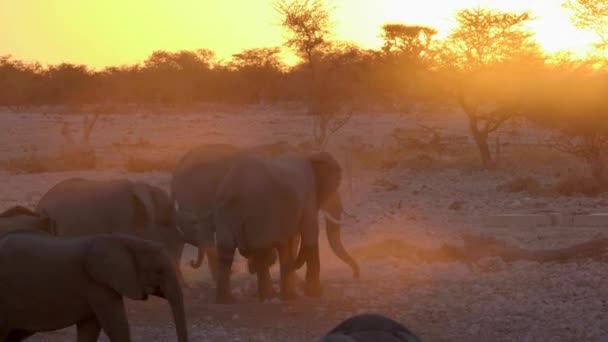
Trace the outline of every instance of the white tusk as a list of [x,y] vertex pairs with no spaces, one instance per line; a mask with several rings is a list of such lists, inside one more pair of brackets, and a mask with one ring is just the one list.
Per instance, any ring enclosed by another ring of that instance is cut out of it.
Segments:
[[342,225],[344,225],[344,223],[336,218],[332,216],[332,215],[325,211],[322,211],[323,214],[327,220],[335,224]]
[[180,225],[176,225],[176,228],[181,237],[183,238],[185,235],[183,231],[179,226]]

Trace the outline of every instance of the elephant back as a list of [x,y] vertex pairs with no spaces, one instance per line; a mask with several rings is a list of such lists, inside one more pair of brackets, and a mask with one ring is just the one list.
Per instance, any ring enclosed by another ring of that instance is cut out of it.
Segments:
[[131,193],[132,182],[128,180],[102,180],[68,179],[52,187],[41,199],[36,208],[37,213],[45,212],[55,223],[57,236],[77,236],[106,233],[121,232],[129,232],[135,226],[142,224],[136,221],[141,215],[142,210],[133,205],[133,197]]

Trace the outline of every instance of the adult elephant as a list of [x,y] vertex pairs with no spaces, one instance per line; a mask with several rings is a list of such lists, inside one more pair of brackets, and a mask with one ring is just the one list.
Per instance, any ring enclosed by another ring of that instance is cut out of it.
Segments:
[[[230,169],[239,159],[246,155],[254,155],[275,157],[293,155],[303,155],[304,153],[287,143],[280,141],[275,143],[243,148],[227,144],[207,144],[196,147],[190,151],[180,159],[173,174],[171,185],[171,194],[178,207],[178,217],[187,242],[199,248],[198,260],[190,263],[194,267],[200,267],[206,255],[213,278],[216,279],[216,270],[217,264],[213,239],[215,228],[209,214],[216,206],[215,196],[219,184]],[[334,253],[352,268],[355,277],[359,276],[359,268],[357,264],[344,248],[340,239],[343,208],[339,192],[335,190],[321,207],[326,214],[326,223],[328,239]],[[261,258],[267,261],[275,259]]]
[[60,329],[77,325],[78,342],[96,342],[102,329],[112,342],[127,342],[131,340],[127,318],[122,297],[145,301],[149,294],[165,298],[171,306],[179,342],[187,342],[188,338],[182,293],[171,260],[160,244],[123,234],[106,234],[74,238],[56,237],[40,231],[11,231],[0,238],[0,341],[20,341],[36,333]]
[[58,183],[49,190],[40,200],[36,207],[36,211],[49,217],[55,224],[54,231],[55,235],[68,237],[107,233],[120,233],[134,235],[142,238],[159,242],[163,245],[174,262],[179,279],[182,279],[179,264],[184,245],[183,236],[177,225],[173,203],[168,195],[164,190],[146,183],[132,181],[127,179],[95,180],[76,178],[71,178]]
[[368,313],[353,316],[345,320],[339,324],[318,342],[421,342],[420,338],[400,323],[383,315]]
[[[329,153],[322,152],[301,156],[270,157],[251,154],[242,154],[221,181],[216,192],[215,207],[211,212],[215,233],[218,256],[218,268],[216,301],[220,303],[229,303],[234,301],[230,287],[230,270],[235,250],[247,257],[264,259],[270,250],[277,249],[281,266],[281,299],[286,300],[295,298],[295,289],[291,280],[293,269],[292,251],[295,239],[300,237],[301,241],[298,261],[306,262],[307,267],[305,289],[306,295],[317,296],[321,295],[319,250],[318,241],[318,212],[337,193],[341,180],[341,168],[335,158]],[[359,271],[357,264],[349,257],[356,277]],[[339,238],[339,234],[332,234],[328,227],[328,238]],[[334,247],[339,245],[346,254],[340,241],[333,241]],[[258,289],[266,287],[262,284],[258,283]],[[258,281],[263,280],[258,273]]]

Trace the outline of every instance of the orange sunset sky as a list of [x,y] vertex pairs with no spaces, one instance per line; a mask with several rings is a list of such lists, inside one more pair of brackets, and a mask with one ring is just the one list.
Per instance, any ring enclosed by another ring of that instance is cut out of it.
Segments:
[[[229,58],[231,54],[246,48],[281,45],[285,38],[271,0],[24,0],[0,0],[0,55],[12,54],[15,58],[30,61],[39,61],[44,64],[65,62],[85,64],[97,69],[110,65],[139,63],[153,51],[160,49],[172,51],[187,49],[207,48],[213,50],[222,58]],[[551,52],[567,49],[583,53],[593,37],[589,34],[576,29],[570,24],[568,11],[561,6],[562,0],[331,0],[334,7],[335,39],[353,41],[365,47],[375,48],[381,45],[379,37],[381,23],[397,22],[431,25],[444,34],[454,25],[453,12],[461,8],[480,6],[504,10],[530,10],[538,18],[531,26],[543,48]]]

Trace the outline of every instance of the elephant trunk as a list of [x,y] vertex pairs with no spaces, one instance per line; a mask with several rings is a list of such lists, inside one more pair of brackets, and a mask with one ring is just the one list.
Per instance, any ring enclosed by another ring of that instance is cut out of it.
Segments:
[[350,266],[353,272],[353,277],[358,280],[360,273],[359,267],[355,260],[348,254],[343,245],[341,239],[341,226],[339,223],[341,219],[343,210],[341,200],[339,196],[332,196],[332,200],[326,202],[323,210],[327,212],[326,219],[326,232],[329,243],[332,250],[337,257]]
[[182,291],[176,278],[169,277],[164,283],[161,289],[164,296],[170,304],[172,311],[177,334],[177,342],[188,342],[188,334],[186,322],[184,304]]

